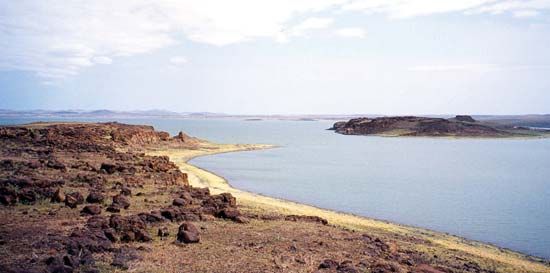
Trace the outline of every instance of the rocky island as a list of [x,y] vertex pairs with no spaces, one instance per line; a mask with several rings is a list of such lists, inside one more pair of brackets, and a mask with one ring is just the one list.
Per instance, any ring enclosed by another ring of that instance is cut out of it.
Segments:
[[[232,188],[221,178],[186,163],[192,157],[206,154],[266,148],[266,145],[243,145],[215,144],[180,133],[174,137],[148,126],[127,125],[118,123],[35,123],[26,125],[0,127],[0,262],[0,272],[207,272],[422,272],[426,273],[449,272],[550,272],[550,267],[545,261],[514,252],[448,235],[330,211],[244,192]],[[462,128],[473,121],[447,121]],[[407,119],[400,124],[430,122]],[[336,131],[344,130],[353,126],[345,124]],[[474,125],[470,130],[484,130]]]
[[390,136],[417,136],[440,137],[483,137],[492,138],[515,137],[524,137],[543,136],[548,135],[548,131],[531,129],[525,127],[502,124],[497,124],[484,121],[477,121],[470,116],[466,115],[457,115],[456,117],[448,119],[440,118],[409,116],[383,117],[371,118],[355,118],[348,121],[336,122],[331,129],[338,133],[348,135],[367,135]]

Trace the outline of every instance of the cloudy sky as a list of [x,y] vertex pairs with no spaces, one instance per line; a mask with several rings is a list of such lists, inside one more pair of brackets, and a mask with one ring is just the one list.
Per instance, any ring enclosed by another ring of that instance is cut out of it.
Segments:
[[115,110],[164,109],[183,112],[201,111],[250,114],[355,113],[406,114],[439,114],[448,113],[501,114],[550,113],[550,0],[262,0],[117,0],[0,0],[0,109],[111,109]]

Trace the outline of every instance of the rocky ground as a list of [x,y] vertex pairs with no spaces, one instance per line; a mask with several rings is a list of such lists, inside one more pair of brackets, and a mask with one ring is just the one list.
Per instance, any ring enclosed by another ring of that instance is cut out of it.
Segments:
[[[336,226],[319,217],[261,212],[237,205],[238,201],[230,193],[211,194],[208,188],[189,187],[188,178],[168,157],[146,155],[145,152],[157,149],[197,149],[201,142],[182,133],[174,137],[147,126],[134,126],[115,123],[93,124],[38,124],[0,128],[0,272],[315,272],[500,272],[499,262],[494,262],[455,250],[435,251],[436,245],[422,238],[379,230],[357,231]],[[548,266],[538,261],[534,267],[511,267],[514,272],[547,272]]]
[[409,116],[369,118],[357,118],[347,121],[337,122],[331,129],[338,133],[348,135],[371,135],[394,136],[418,136],[441,137],[524,137],[543,136],[549,133],[545,131],[532,129],[504,124],[495,124],[487,122],[481,122],[474,120],[471,116],[463,115],[459,115],[450,119]]

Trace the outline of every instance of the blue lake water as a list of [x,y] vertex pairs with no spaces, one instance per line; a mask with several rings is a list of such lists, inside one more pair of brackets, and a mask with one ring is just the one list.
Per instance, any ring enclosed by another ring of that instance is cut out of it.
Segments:
[[[338,135],[326,130],[333,122],[283,121],[202,120],[133,120],[118,121],[137,124],[149,124],[174,134],[181,130],[191,135],[222,143],[263,143],[279,145],[277,149],[214,155],[193,159],[191,163],[223,176],[236,188],[340,211],[454,234],[471,239],[487,242],[537,256],[550,258],[550,139],[496,139],[492,140],[417,138],[393,138]],[[0,120],[0,123],[20,123],[30,120]]]

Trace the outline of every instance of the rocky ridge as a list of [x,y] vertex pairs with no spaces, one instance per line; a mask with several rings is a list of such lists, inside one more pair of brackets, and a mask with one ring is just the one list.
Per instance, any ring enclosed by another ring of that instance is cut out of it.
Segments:
[[348,121],[336,122],[331,129],[338,133],[348,135],[371,135],[394,136],[419,136],[442,137],[501,137],[528,136],[521,131],[511,128],[497,127],[490,124],[478,122],[470,116],[464,115],[459,115],[450,119],[425,117],[407,116],[368,118],[356,118]]

